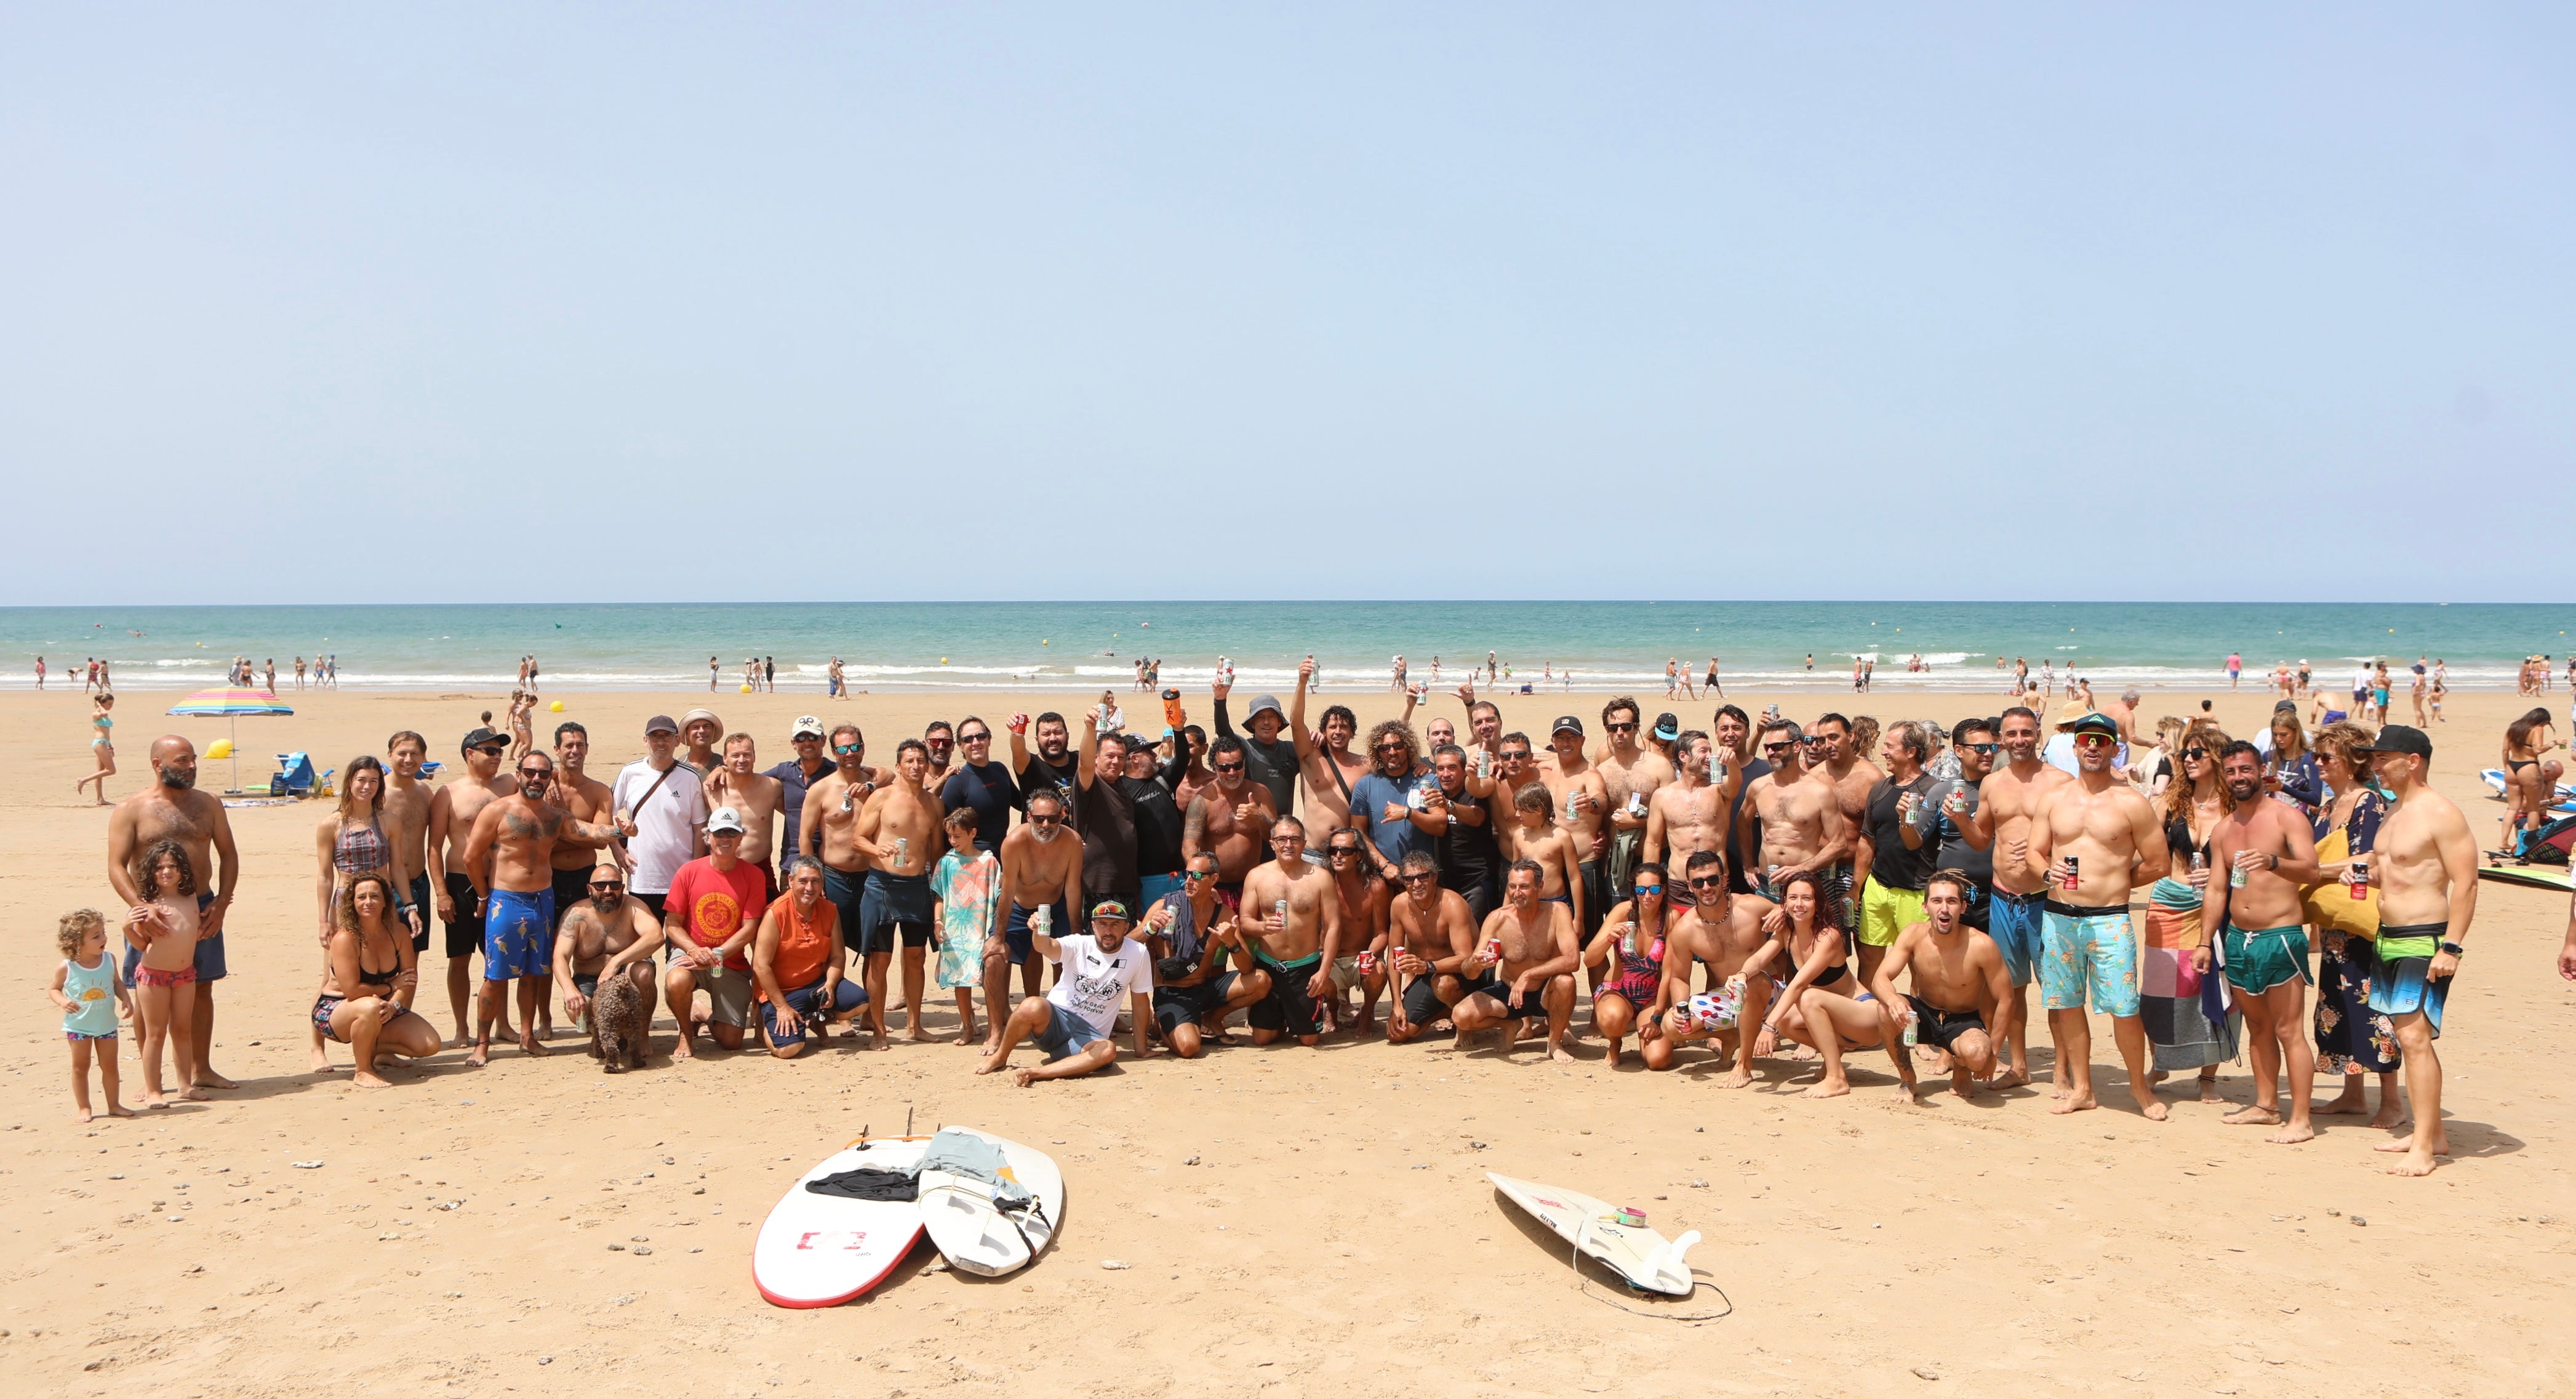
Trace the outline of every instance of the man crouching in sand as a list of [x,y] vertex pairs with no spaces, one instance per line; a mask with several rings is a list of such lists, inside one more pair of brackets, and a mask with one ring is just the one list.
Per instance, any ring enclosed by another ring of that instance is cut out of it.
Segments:
[[[1952,1090],[1964,1099],[1995,1067],[1994,1026],[2002,1022],[2002,1009],[2012,996],[2012,985],[1999,948],[1989,935],[1962,923],[1969,885],[1955,870],[1934,873],[1925,894],[1927,921],[1904,927],[1877,970],[1870,991],[1886,1015],[1883,1042],[1899,1074],[1902,1101],[1911,1107],[1917,1100],[1917,1080],[1912,1058],[1898,1039],[1910,1019],[1919,1042],[1950,1055]],[[1910,974],[1910,993],[1899,993],[1894,982],[1900,970]]]
[[587,897],[564,913],[557,935],[552,964],[553,978],[567,1015],[578,1021],[589,1016],[590,1055],[613,1059],[624,1043],[625,1026],[612,1025],[604,1038],[595,1005],[602,980],[623,977],[633,982],[640,995],[640,1026],[649,1031],[655,1000],[653,955],[665,944],[662,926],[647,905],[627,893],[622,870],[611,858],[594,866],[586,881]]
[[1461,966],[1465,993],[1451,1010],[1460,1047],[1471,1032],[1507,1023],[1544,1017],[1549,1058],[1564,1064],[1575,1061],[1562,1043],[1574,1000],[1573,972],[1579,957],[1572,910],[1566,905],[1540,899],[1543,871],[1537,862],[1523,859],[1509,866],[1505,905],[1487,917],[1483,930],[1484,946]]
[[1117,1056],[1113,1035],[1122,990],[1130,997],[1135,1055],[1149,1056],[1148,1027],[1154,1024],[1152,958],[1147,945],[1128,936],[1133,922],[1125,905],[1113,900],[1097,904],[1090,913],[1090,932],[1058,938],[1032,931],[1036,952],[1059,965],[1058,979],[1045,997],[1022,1000],[1005,1022],[997,1046],[975,1072],[980,1075],[1003,1070],[1012,1049],[1023,1039],[1034,1037],[1046,1060],[1041,1066],[1014,1071],[1014,1081],[1023,1088],[1038,1080],[1079,1076],[1109,1065]]

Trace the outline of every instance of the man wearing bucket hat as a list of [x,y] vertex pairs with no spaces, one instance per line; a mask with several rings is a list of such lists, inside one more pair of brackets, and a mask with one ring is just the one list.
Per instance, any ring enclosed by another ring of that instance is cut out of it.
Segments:
[[1010,1051],[1023,1039],[1034,1039],[1046,1060],[1040,1066],[1013,1071],[1014,1081],[1023,1088],[1036,1081],[1081,1076],[1113,1063],[1118,1053],[1112,1036],[1124,993],[1132,1019],[1136,1057],[1149,1055],[1148,1029],[1154,1022],[1152,953],[1144,941],[1130,937],[1132,913],[1122,901],[1106,899],[1090,907],[1087,932],[1058,937],[1033,932],[1036,952],[1059,965],[1059,977],[1045,997],[1022,1000],[1005,1022],[998,1043],[975,1072],[985,1075],[1005,1069]]

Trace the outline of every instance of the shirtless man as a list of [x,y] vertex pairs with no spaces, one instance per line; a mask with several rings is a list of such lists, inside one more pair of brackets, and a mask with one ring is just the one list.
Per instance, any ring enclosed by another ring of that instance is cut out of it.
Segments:
[[[1771,989],[1769,977],[1746,978],[1735,1024],[1714,1026],[1700,1023],[1690,1009],[1693,964],[1706,964],[1712,990],[1739,976],[1747,959],[1765,944],[1764,922],[1779,907],[1767,897],[1731,893],[1723,858],[1705,849],[1687,857],[1685,879],[1697,902],[1690,909],[1668,916],[1663,983],[1650,1014],[1639,1019],[1658,1023],[1662,1034],[1675,1047],[1710,1039],[1721,1060],[1732,1064],[1720,1086],[1740,1089],[1752,1081],[1752,1047],[1769,1008]],[[1675,1061],[1667,1056],[1661,1065],[1648,1059],[1649,1068],[1670,1068]]]
[[401,882],[417,925],[412,931],[415,953],[427,951],[431,886],[426,870],[425,851],[432,789],[418,778],[428,744],[422,735],[406,730],[392,734],[387,747],[387,779],[379,814],[386,837],[391,844],[395,878]]
[[[1784,719],[1769,722],[1762,728],[1760,748],[1773,769],[1750,782],[1745,795],[1757,823],[1760,869],[1750,880],[1766,899],[1776,896],[1780,881],[1795,873],[1814,871],[1826,882],[1825,897],[1817,913],[1820,921],[1845,928],[1848,861],[1853,842],[1852,826],[1844,817],[1833,785],[1803,765],[1807,742],[1795,723]],[[1845,881],[1838,886],[1833,871],[1843,870]]]
[[1471,770],[1477,765],[1477,760],[1488,755],[1499,757],[1497,745],[1502,733],[1502,722],[1498,707],[1489,701],[1477,699],[1471,682],[1459,686],[1456,692],[1466,708],[1471,741],[1463,745],[1467,753]]
[[522,757],[516,770],[517,791],[484,805],[475,818],[461,858],[484,920],[484,979],[478,999],[477,1036],[469,1062],[480,1067],[489,1061],[491,1028],[508,982],[515,979],[522,1024],[519,1045],[524,1054],[545,1055],[536,1035],[538,1005],[551,972],[554,936],[552,854],[557,841],[564,836],[601,847],[619,834],[613,824],[580,821],[544,800],[555,776],[552,758],[533,750]]
[[1635,698],[1623,696],[1611,700],[1602,709],[1607,751],[1594,765],[1602,784],[1610,833],[1604,877],[1606,881],[1600,892],[1606,910],[1610,889],[1627,890],[1634,866],[1640,862],[1650,820],[1650,806],[1659,788],[1674,781],[1673,767],[1660,753],[1639,743],[1642,712]]
[[869,866],[856,937],[863,964],[870,1026],[879,1049],[888,1043],[884,1012],[888,966],[900,943],[908,1039],[925,1044],[930,1038],[923,1016],[927,949],[933,926],[928,875],[942,853],[943,812],[937,799],[923,789],[930,754],[922,740],[905,739],[897,747],[897,778],[869,797],[849,840]]
[[1543,781],[1533,780],[1523,785],[1512,800],[1517,830],[1512,844],[1517,853],[1512,865],[1529,864],[1541,872],[1540,899],[1567,906],[1578,930],[1588,913],[1597,921],[1598,915],[1589,908],[1584,868],[1578,856],[1573,828],[1555,818],[1550,795]]
[[1388,934],[1383,964],[1396,991],[1386,1032],[1389,1043],[1409,1043],[1428,1032],[1451,1028],[1450,1009],[1465,994],[1461,968],[1476,949],[1477,922],[1464,895],[1441,886],[1436,862],[1428,852],[1410,852],[1399,866],[1403,892],[1389,903]]
[[1254,957],[1271,982],[1270,995],[1247,1010],[1255,1045],[1268,1045],[1287,1035],[1310,1047],[1318,1043],[1322,1032],[1318,1003],[1333,994],[1330,964],[1341,950],[1340,902],[1331,889],[1331,875],[1304,860],[1307,836],[1300,819],[1287,815],[1269,830],[1273,860],[1253,869],[1246,878],[1238,928],[1260,941]]
[[[2320,880],[2310,822],[2297,808],[2266,798],[2263,755],[2249,742],[2236,739],[2220,750],[2220,777],[2235,805],[2211,835],[2212,864],[2226,876],[2210,878],[2205,894],[2203,926],[2222,930],[2225,976],[2245,1014],[2255,1082],[2255,1102],[2221,1119],[2231,1125],[2281,1126],[2277,1080],[2286,1060],[2293,1109],[2285,1129],[2267,1139],[2278,1144],[2302,1143],[2316,1136],[2310,1118],[2315,1059],[2308,1037],[2305,997],[2309,951],[2303,908],[2303,891]],[[2211,954],[2206,941],[2193,952],[2196,969],[2206,974]]]
[[[2449,800],[2425,786],[2431,755],[2429,737],[2409,725],[2384,727],[2369,750],[2373,774],[2395,798],[2395,812],[2384,818],[2367,868],[2379,891],[2378,967],[2368,1000],[2371,1011],[2388,1016],[2402,1051],[2412,1129],[2408,1140],[2380,1144],[2378,1151],[2405,1155],[2388,1170],[2400,1176],[2427,1176],[2451,1149],[2441,1111],[2442,1070],[2434,1045],[2477,901],[2477,845],[2463,814]],[[2560,972],[2572,975],[2569,954],[2561,952]]]
[[[649,907],[626,893],[623,870],[612,860],[603,859],[587,873],[584,895],[559,921],[552,963],[554,982],[568,1016],[583,1021],[603,979],[624,975],[632,980],[642,999],[644,1021],[649,1027],[655,1002],[654,956],[665,943],[664,929]],[[595,1034],[591,1053],[598,1053]]]
[[[1806,759],[1812,775],[1833,789],[1837,806],[1846,828],[1856,833],[1863,828],[1869,794],[1887,775],[1862,753],[1853,723],[1836,713],[1821,716],[1808,734]],[[1862,900],[1857,868],[1848,849],[1836,864],[1823,869],[1838,906],[1839,925],[1848,933],[1858,932]],[[1876,742],[1874,732],[1867,741]]]
[[863,804],[894,779],[892,773],[864,764],[865,740],[856,725],[841,724],[830,733],[829,744],[835,767],[832,773],[810,784],[799,817],[800,854],[819,859],[825,867],[825,894],[833,904],[850,953],[856,954],[868,865],[853,841]]
[[[610,785],[586,774],[589,739],[585,726],[570,720],[559,723],[553,734],[556,764],[553,784],[545,799],[575,819],[595,823],[614,823],[614,795]],[[567,836],[558,839],[551,859],[558,935],[568,912],[590,896],[593,866],[604,859],[623,868],[624,853],[615,846],[595,847]],[[539,1039],[547,1038],[552,1024],[547,998],[539,998]]]
[[[1966,876],[1954,871],[1938,871],[1932,876],[1925,895],[1926,921],[1909,924],[1889,947],[1869,987],[1884,1018],[1885,1046],[1900,1075],[1902,1100],[1911,1107],[1918,1099],[1915,1069],[1899,1038],[1908,1020],[1915,1026],[1918,1045],[1930,1046],[1950,1056],[1953,1092],[1967,1098],[1980,1077],[1992,1074],[1996,1061],[1989,1027],[1999,1008],[2009,1000],[2010,979],[1992,938],[1962,922],[1970,889]],[[1910,994],[1898,993],[1895,983],[1900,969],[1909,973]]]
[[1267,830],[1278,817],[1268,787],[1248,779],[1249,754],[1241,738],[1229,735],[1216,739],[1209,749],[1211,781],[1192,796],[1184,818],[1183,851],[1185,861],[1205,852],[1213,855],[1219,865],[1214,890],[1230,917],[1240,904],[1243,879],[1248,872],[1267,857]]
[[[1500,853],[1506,862],[1521,857],[1518,848],[1519,821],[1507,815],[1518,792],[1533,781],[1542,783],[1540,767],[1533,757],[1533,745],[1527,735],[1515,731],[1498,737],[1496,752],[1496,769],[1490,783],[1500,799],[1492,804],[1497,819],[1494,832]],[[1474,779],[1472,767],[1469,772],[1471,793]]]
[[[499,771],[510,742],[508,735],[480,726],[467,734],[460,747],[465,771],[431,793],[426,855],[436,909],[446,931],[447,985],[455,1029],[451,1047],[467,1048],[474,1042],[466,1020],[472,958],[483,950],[485,926],[480,897],[467,873],[466,845],[485,807],[516,789]],[[498,1010],[502,1036],[510,1036],[505,1010]]]
[[2163,831],[2146,800],[2109,770],[2119,742],[2114,722],[2090,712],[2063,726],[2074,737],[2078,774],[2044,791],[2030,820],[2027,849],[2006,853],[2033,875],[2052,881],[2042,916],[2041,986],[2058,1061],[2066,1067],[2066,1080],[2050,1111],[2068,1113],[2095,1108],[2090,1062],[2091,1030],[2085,1007],[2088,989],[2094,1010],[2113,1016],[2115,1036],[2140,1113],[2150,1120],[2165,1120],[2168,1107],[2155,1097],[2146,1061],[2146,1037],[2139,1015],[2138,938],[2127,906],[2138,883],[2161,879],[2171,867]]
[[[1480,933],[1481,945],[1460,963],[1463,995],[1451,1009],[1459,1048],[1474,1031],[1544,1015],[1548,1056],[1557,1063],[1575,1062],[1562,1043],[1573,1006],[1580,946],[1572,910],[1541,899],[1542,871],[1534,861],[1520,859],[1510,866],[1506,879],[1504,905],[1488,916]],[[1505,1049],[1527,1035],[1525,1031],[1506,1037]]]
[[1031,917],[1037,910],[1047,909],[1050,935],[1071,929],[1071,911],[1081,892],[1083,853],[1081,838],[1068,830],[1065,802],[1050,783],[1030,789],[1025,798],[1025,820],[1004,839],[1001,853],[1003,894],[1010,908],[1001,931],[987,941],[983,955],[985,1001],[992,1030],[985,1044],[988,1055],[998,1043],[1008,1001],[1008,968],[1021,965],[1024,996],[1038,996],[1040,963],[1034,953]]
[[779,893],[778,873],[770,852],[776,848],[773,826],[783,800],[784,784],[781,779],[758,772],[755,740],[748,733],[736,732],[724,738],[722,764],[705,775],[702,784],[708,810],[731,806],[747,827],[742,849],[753,853],[749,860],[761,870],[771,899]]
[[[1375,1029],[1375,1007],[1388,981],[1374,954],[1385,933],[1392,893],[1391,882],[1373,876],[1362,856],[1363,837],[1358,830],[1347,827],[1330,832],[1326,853],[1343,931],[1340,954],[1329,963],[1333,991],[1324,1004],[1326,1034],[1340,1030],[1347,1011],[1346,995],[1355,986],[1363,990],[1364,1004],[1356,1029],[1364,1036]],[[1362,953],[1371,954],[1364,966]]]
[[1610,805],[1602,776],[1585,754],[1585,734],[1578,716],[1564,715],[1555,720],[1551,730],[1551,754],[1540,760],[1539,771],[1567,833],[1571,835],[1585,899],[1576,907],[1578,941],[1588,940],[1608,906],[1610,886],[1607,877],[1608,840],[1605,831]]
[[[197,754],[189,739],[169,734],[154,741],[148,753],[157,781],[119,802],[110,813],[108,832],[109,879],[118,896],[133,908],[150,903],[153,893],[136,882],[130,867],[137,853],[164,839],[180,843],[198,875],[198,939],[194,951],[193,1087],[232,1088],[236,1084],[209,1067],[213,1018],[212,983],[228,975],[221,929],[240,879],[240,861],[227,815],[218,796],[196,790]],[[127,922],[127,946],[120,975],[128,986],[133,985],[145,938],[153,922]],[[158,1062],[145,1065],[145,1082],[157,1092],[163,1073]],[[209,870],[217,871],[213,892],[207,892]]]
[[[1988,931],[2004,960],[2013,989],[1995,1028],[2009,1063],[1988,1086],[2004,1090],[2030,1082],[2028,1062],[2029,988],[2037,973],[2041,951],[2041,920],[2047,893],[2045,878],[2008,853],[2029,844],[2031,819],[2044,795],[2075,778],[2041,759],[2039,717],[2030,707],[2015,706],[2004,711],[1998,741],[2008,761],[1983,778],[1973,814],[1953,819],[1972,849],[2007,852],[2006,858],[1993,859]],[[2062,1055],[2052,1070],[2052,1084],[2062,1094],[2066,1087],[2067,1066]]]
[[1305,702],[1316,667],[1311,654],[1301,664],[1289,716],[1289,729],[1299,761],[1302,806],[1309,826],[1310,851],[1320,861],[1327,831],[1349,825],[1349,789],[1370,771],[1367,760],[1349,749],[1358,727],[1355,714],[1345,706],[1334,704],[1325,710],[1320,730],[1310,733],[1305,724]]
[[[1696,729],[1681,733],[1676,743],[1681,765],[1677,779],[1657,788],[1650,799],[1642,851],[1643,861],[1664,864],[1668,869],[1684,867],[1689,855],[1704,850],[1724,856],[1729,847],[1732,803],[1742,781],[1739,768],[1730,765],[1724,784],[1715,784],[1708,780],[1717,755],[1709,735]],[[1667,899],[1669,910],[1693,906],[1690,895]]]

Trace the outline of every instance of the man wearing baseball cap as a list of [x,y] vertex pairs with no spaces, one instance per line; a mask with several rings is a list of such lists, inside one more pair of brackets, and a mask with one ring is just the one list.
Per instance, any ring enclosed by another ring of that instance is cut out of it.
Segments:
[[1117,1056],[1113,1033],[1123,991],[1128,1001],[1137,1058],[1149,1055],[1148,1027],[1154,1023],[1152,955],[1145,942],[1130,937],[1132,914],[1122,901],[1105,900],[1091,907],[1087,932],[1058,937],[1032,931],[1036,952],[1059,965],[1058,979],[1045,997],[1024,999],[1010,1014],[997,1045],[975,1072],[986,1075],[1005,1068],[1010,1051],[1023,1039],[1034,1038],[1046,1060],[1041,1066],[1014,1071],[1014,1081],[1023,1088],[1036,1081],[1085,1075],[1113,1062]]
[[2051,1112],[2067,1113],[2096,1107],[2090,1059],[2092,1034],[2085,1004],[2113,1018],[2116,1044],[2126,1067],[2130,1092],[2143,1117],[2163,1121],[2169,1110],[2153,1093],[2140,1000],[2137,937],[2128,906],[2137,882],[2165,877],[2172,863],[2161,826],[2136,788],[2110,772],[2119,743],[2116,720],[2090,711],[2061,725],[2074,744],[2078,776],[2043,790],[2028,828],[2025,864],[2049,885],[2041,919],[2040,981],[2058,1061],[2066,1067],[2068,1096],[2054,1102]]
[[[465,770],[432,793],[428,817],[427,865],[434,888],[433,899],[446,931],[447,983],[455,1031],[452,1045],[462,1048],[474,1042],[467,1015],[473,957],[482,952],[486,925],[479,894],[467,873],[466,848],[478,817],[486,805],[517,790],[515,783],[499,773],[511,742],[510,736],[484,726],[467,732],[460,744]],[[506,1002],[497,1007],[499,1033],[505,1038],[516,1038],[509,1029]]]
[[644,726],[649,755],[623,767],[612,786],[613,812],[632,860],[628,891],[662,917],[672,876],[681,865],[707,850],[704,833],[708,812],[699,773],[676,760],[679,726],[669,715],[653,715]]
[[2382,1144],[2377,1151],[2405,1154],[2388,1171],[2401,1176],[2427,1176],[2451,1149],[2441,1111],[2442,1072],[2436,1049],[2447,992],[2457,971],[2477,902],[2478,847],[2464,816],[2453,803],[2425,785],[2432,751],[2428,736],[2412,726],[2387,725],[2366,749],[2374,776],[2393,797],[2394,810],[2383,819],[2368,866],[2368,879],[2379,888],[2378,972],[2372,978],[2368,1004],[2374,1013],[2388,1016],[2401,1050],[2413,1129],[2408,1141]]
[[779,781],[783,833],[777,855],[779,869],[785,869],[802,850],[800,839],[802,810],[809,788],[833,770],[835,765],[826,752],[826,728],[817,716],[799,716],[791,726],[790,739],[795,757],[772,766],[763,775]]
[[1610,806],[1603,778],[1585,754],[1585,729],[1578,715],[1560,715],[1551,726],[1551,757],[1541,760],[1539,773],[1554,800],[1558,820],[1571,836],[1584,887],[1581,924],[1577,928],[1579,944],[1588,941],[1611,902],[1606,860],[1609,848],[1602,829]]
[[694,992],[705,989],[711,998],[707,1030],[719,1048],[740,1049],[750,1022],[755,988],[749,949],[768,906],[767,879],[758,867],[742,857],[746,826],[738,812],[728,806],[709,814],[704,831],[711,853],[684,864],[671,876],[663,912],[668,961],[664,979],[665,998],[680,1026],[673,1059],[688,1059],[698,1026],[691,1013]]

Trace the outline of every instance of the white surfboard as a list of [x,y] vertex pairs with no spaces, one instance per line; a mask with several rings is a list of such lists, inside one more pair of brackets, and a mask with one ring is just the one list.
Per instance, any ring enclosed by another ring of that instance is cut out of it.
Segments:
[[808,1181],[864,1166],[901,1170],[918,1164],[931,1137],[865,1138],[821,1161],[792,1183],[765,1221],[755,1241],[752,1266],[755,1283],[766,1300],[785,1308],[833,1307],[861,1295],[891,1273],[919,1239],[925,1226],[919,1201],[866,1201],[813,1193],[805,1188]]
[[1702,1238],[1696,1229],[1676,1240],[1668,1240],[1650,1227],[1624,1226],[1611,1219],[1612,1206],[1587,1195],[1489,1172],[1488,1179],[1502,1194],[1584,1254],[1614,1270],[1636,1288],[1676,1296],[1690,1296],[1695,1285],[1684,1255]]
[[1029,1210],[1002,1211],[994,1204],[988,1183],[937,1170],[925,1170],[920,1177],[919,1201],[929,1236],[952,1267],[982,1276],[1003,1276],[1027,1265],[1051,1240],[1062,1219],[1064,1188],[1060,1170],[1047,1154],[989,1133],[975,1132],[1001,1149],[1007,1163],[1003,1173],[1037,1197]]
[[[2567,810],[2576,802],[2576,783],[2563,781],[2556,784],[2553,796],[2553,810]],[[2502,800],[2506,790],[2506,772],[2499,768],[2488,768],[2481,771],[2481,777],[2496,798]]]

